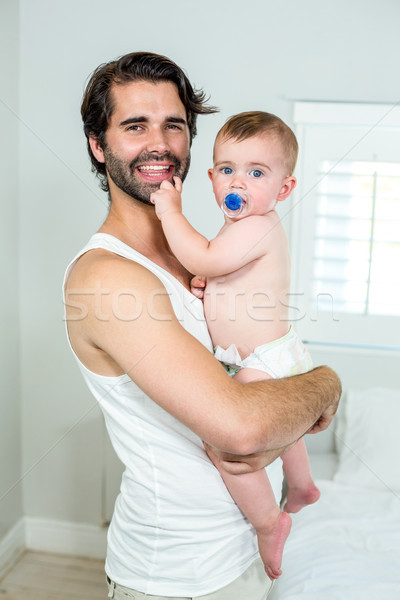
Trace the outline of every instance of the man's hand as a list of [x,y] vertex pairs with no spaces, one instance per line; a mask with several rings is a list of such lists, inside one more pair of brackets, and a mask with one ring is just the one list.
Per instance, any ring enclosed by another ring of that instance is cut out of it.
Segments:
[[337,411],[342,391],[341,381],[335,372],[328,367],[324,366],[315,368],[313,372],[322,371],[324,374],[331,393],[330,396],[330,403],[328,404],[312,427],[305,433],[312,434],[320,432],[328,428]]
[[198,298],[202,300],[204,296],[204,293],[206,285],[206,278],[202,276],[197,275],[192,278],[192,279],[190,283],[191,291],[192,294]]
[[150,199],[153,204],[155,204],[155,208],[157,216],[161,221],[166,214],[175,212],[182,213],[182,207],[181,195],[182,189],[182,181],[178,176],[173,178],[175,186],[170,182],[165,180],[161,184],[159,189],[151,194]]
[[328,428],[331,422],[337,411],[338,403],[334,403],[327,407],[327,408],[317,421],[306,433],[309,434],[313,434],[318,433]]
[[277,458],[292,447],[296,442],[286,447],[260,452],[245,456],[235,455],[220,451],[204,442],[203,443],[208,456],[216,468],[221,469],[231,474],[242,474],[257,471],[269,465]]

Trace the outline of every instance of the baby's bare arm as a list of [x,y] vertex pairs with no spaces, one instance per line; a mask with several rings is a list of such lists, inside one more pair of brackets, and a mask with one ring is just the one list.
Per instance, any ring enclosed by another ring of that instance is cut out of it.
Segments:
[[163,229],[172,250],[182,264],[192,273],[202,273],[206,276],[218,276],[235,271],[263,255],[268,251],[269,242],[267,233],[270,226],[268,216],[251,216],[231,224],[227,227],[223,228],[218,236],[210,241],[194,229],[184,216],[181,209],[181,181],[175,177],[176,188],[166,181],[162,183],[159,189],[151,195],[151,201],[156,205],[156,213],[162,223]]

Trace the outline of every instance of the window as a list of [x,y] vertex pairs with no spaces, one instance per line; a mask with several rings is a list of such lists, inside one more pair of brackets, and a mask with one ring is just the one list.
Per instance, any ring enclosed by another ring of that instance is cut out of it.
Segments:
[[377,346],[400,346],[400,110],[399,106],[319,103],[295,103],[295,121],[300,147],[299,163],[296,174],[299,180],[297,194],[293,197],[291,215],[293,281],[292,318],[301,336],[308,341],[317,342]]
[[[330,161],[323,161],[321,165],[321,181],[318,187],[316,202],[317,206],[315,220],[312,298],[316,298],[323,293],[324,286],[328,281],[333,294],[336,309],[342,312],[369,315],[400,315],[400,164],[371,162],[344,161],[336,165]],[[323,311],[324,305],[323,300],[319,305]],[[330,309],[330,302],[324,304]]]

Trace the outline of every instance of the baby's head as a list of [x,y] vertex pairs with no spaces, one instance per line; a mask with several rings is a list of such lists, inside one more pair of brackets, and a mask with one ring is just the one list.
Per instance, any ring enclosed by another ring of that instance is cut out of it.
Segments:
[[214,144],[213,167],[208,172],[213,184],[213,190],[218,204],[228,218],[237,219],[252,215],[263,215],[275,209],[277,203],[287,198],[296,185],[296,179],[293,175],[298,153],[298,144],[293,131],[278,117],[269,113],[258,111],[240,113],[230,118],[218,133]]
[[219,143],[228,140],[233,140],[238,142],[246,140],[250,138],[264,136],[275,140],[280,149],[286,177],[292,175],[295,169],[298,153],[298,145],[296,137],[292,130],[278,117],[273,114],[261,111],[250,111],[240,113],[229,118],[217,134],[214,146],[214,157],[216,148]]

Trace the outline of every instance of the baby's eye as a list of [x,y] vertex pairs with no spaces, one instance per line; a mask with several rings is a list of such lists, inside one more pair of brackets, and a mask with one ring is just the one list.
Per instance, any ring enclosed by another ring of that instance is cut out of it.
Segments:
[[233,172],[232,168],[228,167],[223,167],[221,170],[222,173],[228,175],[232,174]]
[[262,176],[263,174],[260,170],[256,169],[253,170],[249,173],[254,177],[258,178]]

